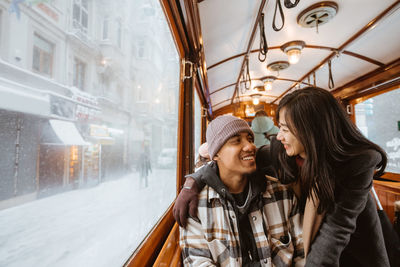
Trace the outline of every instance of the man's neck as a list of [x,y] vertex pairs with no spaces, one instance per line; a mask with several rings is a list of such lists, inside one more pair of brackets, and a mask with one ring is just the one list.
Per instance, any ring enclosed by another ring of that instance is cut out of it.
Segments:
[[247,184],[248,178],[244,175],[233,175],[228,172],[226,173],[220,171],[220,178],[222,182],[226,185],[230,193],[235,194],[243,192]]

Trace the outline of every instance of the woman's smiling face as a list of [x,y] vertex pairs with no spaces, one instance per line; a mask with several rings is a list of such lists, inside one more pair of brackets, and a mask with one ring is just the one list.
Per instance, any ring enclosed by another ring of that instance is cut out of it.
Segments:
[[284,108],[280,110],[279,115],[279,127],[280,129],[277,138],[284,146],[285,149],[288,156],[295,156],[299,155],[300,157],[305,158],[306,156],[303,144],[299,141],[295,135],[291,132],[287,124],[285,117],[286,113],[285,108]]

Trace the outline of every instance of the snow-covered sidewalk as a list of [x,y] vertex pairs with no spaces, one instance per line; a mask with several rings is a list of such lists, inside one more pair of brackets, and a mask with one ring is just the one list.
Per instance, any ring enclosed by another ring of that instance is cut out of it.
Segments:
[[149,176],[149,186],[145,188],[140,188],[138,173],[133,173],[117,180],[102,183],[92,188],[75,190],[34,201],[23,205],[0,211],[0,266],[14,267],[41,266],[83,266],[87,267],[92,266],[122,266],[127,259],[166,210],[175,197],[176,183],[175,170],[161,170],[155,169]]

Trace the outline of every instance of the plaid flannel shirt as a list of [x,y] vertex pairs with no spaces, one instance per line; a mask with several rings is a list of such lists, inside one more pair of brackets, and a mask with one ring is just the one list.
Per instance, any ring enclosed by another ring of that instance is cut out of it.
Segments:
[[[184,266],[242,266],[242,260],[239,240],[238,225],[235,212],[230,202],[226,200],[212,188],[206,185],[199,195],[198,216],[200,223],[189,217],[187,228],[180,228],[180,244],[182,251]],[[297,206],[297,202],[293,193],[287,186],[267,179],[267,187],[262,196],[262,213],[256,203],[251,203],[249,218],[256,243],[261,266],[304,266],[305,262],[302,237],[302,217]],[[267,228],[265,233],[264,226]]]

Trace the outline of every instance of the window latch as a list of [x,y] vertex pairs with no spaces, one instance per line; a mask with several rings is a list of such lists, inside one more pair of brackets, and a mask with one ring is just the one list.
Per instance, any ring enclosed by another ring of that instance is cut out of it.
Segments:
[[[189,79],[193,77],[193,73],[194,63],[185,59],[182,59],[182,64],[183,76],[182,80],[185,81],[183,80]],[[189,64],[189,75],[186,75],[187,67]]]
[[346,110],[349,115],[352,115],[353,113],[353,108],[351,104],[350,104],[346,106]]

